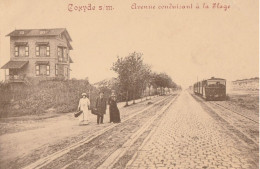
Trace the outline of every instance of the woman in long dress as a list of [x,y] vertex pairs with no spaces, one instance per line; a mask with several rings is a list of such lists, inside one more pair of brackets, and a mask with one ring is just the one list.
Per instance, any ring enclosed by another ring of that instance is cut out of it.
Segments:
[[87,95],[86,93],[82,93],[82,97],[79,102],[78,109],[78,110],[82,110],[84,112],[77,118],[79,118],[79,122],[80,126],[81,124],[85,125],[83,124],[88,124],[89,122],[90,112],[89,107],[90,109],[90,102],[88,98],[87,99]]
[[111,115],[111,122],[115,123],[119,123],[121,122],[119,109],[118,109],[117,105],[116,98],[115,94],[113,94],[112,93],[111,98],[109,105],[110,105],[109,108]]

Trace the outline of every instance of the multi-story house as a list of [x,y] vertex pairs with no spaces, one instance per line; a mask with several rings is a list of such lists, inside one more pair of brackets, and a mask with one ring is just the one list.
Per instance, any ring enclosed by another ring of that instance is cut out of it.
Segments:
[[70,63],[73,63],[70,56],[70,50],[73,49],[70,43],[72,41],[69,34],[65,28],[57,28],[55,29],[26,29],[14,30],[6,36],[10,36],[10,61],[4,65],[1,69],[9,69],[9,71],[6,71],[6,81],[11,82],[18,82],[31,83],[38,82],[41,80],[45,80],[55,78],[70,79]]

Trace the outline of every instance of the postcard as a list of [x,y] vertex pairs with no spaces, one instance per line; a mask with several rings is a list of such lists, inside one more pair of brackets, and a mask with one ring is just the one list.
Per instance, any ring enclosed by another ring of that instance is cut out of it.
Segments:
[[205,169],[218,168],[233,168],[254,169],[259,168],[259,1],[228,0],[56,0],[0,0],[0,168],[10,169],[23,168],[57,168],[98,169],[171,168],[201,168]]

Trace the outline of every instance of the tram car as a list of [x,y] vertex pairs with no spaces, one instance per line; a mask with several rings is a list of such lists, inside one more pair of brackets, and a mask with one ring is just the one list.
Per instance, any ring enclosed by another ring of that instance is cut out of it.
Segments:
[[195,83],[193,86],[193,90],[196,95],[200,95],[202,97],[206,100],[225,100],[226,96],[226,80],[224,79],[211,77],[213,78],[205,80]]

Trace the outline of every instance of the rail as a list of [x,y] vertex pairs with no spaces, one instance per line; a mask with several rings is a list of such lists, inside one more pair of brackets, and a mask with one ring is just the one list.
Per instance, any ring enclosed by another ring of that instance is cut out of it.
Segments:
[[95,138],[103,134],[109,130],[124,122],[129,120],[142,113],[161,103],[171,97],[166,97],[164,98],[163,98],[151,105],[139,111],[132,114],[126,118],[121,121],[122,122],[118,124],[114,124],[102,129],[93,135],[87,137],[76,143],[69,146],[64,149],[58,151],[50,155],[40,159],[24,167],[23,169],[39,168],[43,168],[46,165],[50,163],[56,159],[69,152],[77,148],[78,147],[83,145],[91,141]]

